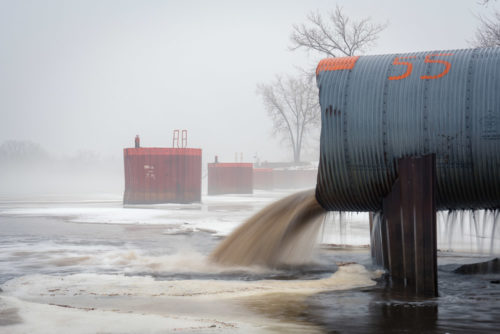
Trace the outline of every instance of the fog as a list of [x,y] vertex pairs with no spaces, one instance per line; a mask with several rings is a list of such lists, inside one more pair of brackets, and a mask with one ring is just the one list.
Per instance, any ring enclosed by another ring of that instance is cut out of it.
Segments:
[[[10,140],[33,143],[46,153],[33,160],[6,158],[1,159],[0,195],[36,192],[64,193],[72,189],[100,192],[121,192],[123,185],[122,148],[132,146],[135,134],[140,134],[143,146],[170,147],[173,129],[188,129],[188,147],[203,148],[204,165],[217,154],[221,161],[234,161],[235,152],[241,152],[245,161],[286,161],[291,159],[291,152],[284,142],[272,136],[272,126],[256,90],[256,84],[270,82],[276,74],[295,74],[298,67],[311,69],[321,56],[288,49],[292,24],[305,22],[309,10],[324,12],[333,9],[336,3],[328,1],[137,1],[6,1],[0,0],[0,145]],[[461,48],[468,47],[478,23],[477,15],[491,12],[496,3],[485,7],[472,0],[422,1],[407,2],[383,0],[337,1],[352,18],[371,16],[376,22],[389,22],[370,54]],[[304,159],[316,160],[317,148],[313,143],[304,154]]]

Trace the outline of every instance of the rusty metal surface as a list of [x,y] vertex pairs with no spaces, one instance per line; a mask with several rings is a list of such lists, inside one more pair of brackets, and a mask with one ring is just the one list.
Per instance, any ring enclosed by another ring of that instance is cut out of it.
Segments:
[[435,173],[435,154],[419,157],[411,157],[403,158],[398,161],[399,175],[394,183],[390,193],[383,200],[383,210],[382,217],[385,221],[386,244],[384,248],[388,253],[388,261],[386,267],[390,273],[393,286],[404,288],[409,293],[419,296],[437,296],[437,247],[435,193],[436,184]]
[[388,194],[397,176],[397,159],[406,156],[416,156],[435,153],[437,161],[437,209],[472,209],[500,207],[500,93],[500,48],[487,48],[356,57],[344,61],[340,58],[321,62],[318,66],[317,76],[322,119],[321,146],[317,192],[318,201],[328,210],[363,211],[377,211],[381,209],[383,197]]
[[273,169],[273,177],[274,187],[280,189],[290,189],[309,188],[313,188],[317,180],[318,170],[314,169]]
[[274,188],[273,169],[271,168],[254,168],[253,171],[253,185],[254,189],[265,190],[271,190]]
[[185,148],[125,148],[124,153],[125,181],[124,204],[182,203],[201,202],[201,149]]
[[233,194],[253,194],[253,163],[208,163],[208,195]]

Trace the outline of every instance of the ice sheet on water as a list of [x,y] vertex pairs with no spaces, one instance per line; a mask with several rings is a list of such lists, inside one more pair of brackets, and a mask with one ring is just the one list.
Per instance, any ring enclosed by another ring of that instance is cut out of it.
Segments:
[[[86,201],[69,203],[63,205],[58,202],[30,203],[25,203],[21,205],[0,205],[0,214],[14,216],[53,217],[62,218],[67,221],[82,223],[121,224],[142,224],[165,225],[164,234],[179,234],[200,231],[212,233],[219,236],[226,236],[260,209],[276,200],[286,196],[288,192],[271,192],[259,191],[252,195],[239,195],[205,196],[202,203],[196,204],[165,204],[134,206],[123,207],[120,202],[90,202]],[[346,214],[343,219],[330,219],[330,223],[326,224],[321,242],[333,244],[364,245],[369,244],[368,220],[367,214]]]
[[205,196],[202,203],[186,204],[163,204],[128,206],[124,207],[120,202],[94,202],[90,201],[62,202],[21,202],[17,204],[11,202],[7,203],[0,203],[0,214],[11,216],[52,217],[61,218],[67,221],[83,223],[118,224],[141,224],[168,225],[164,232],[168,234],[188,233],[194,231],[204,231],[223,236],[228,234],[237,226],[261,208],[287,193],[281,192],[266,192],[262,191],[251,195],[239,195]]
[[164,232],[172,234],[188,232],[195,230],[209,231],[221,235],[226,235],[249,214],[253,211],[252,208],[235,212],[226,212],[222,210],[216,211],[209,210],[205,205],[194,205],[182,207],[171,207],[167,206],[150,208],[128,207],[114,206],[116,207],[97,207],[94,203],[92,206],[88,205],[80,205],[76,207],[35,207],[4,209],[0,213],[4,215],[16,216],[51,217],[62,218],[69,222],[88,223],[113,224],[140,224],[169,225]]
[[234,321],[222,321],[205,317],[171,315],[167,314],[121,312],[117,309],[113,310],[100,310],[93,307],[77,307],[65,304],[45,304],[29,302],[13,297],[0,297],[0,314],[4,315],[0,320],[0,328],[11,334],[38,333],[42,334],[63,333],[73,333],[78,334],[83,333],[168,333],[180,331],[184,333],[231,333],[262,332],[258,326]]

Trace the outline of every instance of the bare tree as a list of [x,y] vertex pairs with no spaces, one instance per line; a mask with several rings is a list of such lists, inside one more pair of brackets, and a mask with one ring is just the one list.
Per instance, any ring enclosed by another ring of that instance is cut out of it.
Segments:
[[4,142],[0,146],[0,163],[5,162],[15,163],[22,162],[31,162],[47,160],[49,157],[48,153],[39,145],[29,141],[25,141],[9,140]]
[[[277,76],[275,80],[269,84],[260,84],[257,88],[258,94],[262,96],[264,105],[273,123],[274,135],[280,135],[290,143],[293,152],[294,162],[300,162],[302,148],[307,138],[308,133],[318,128],[320,121],[320,113],[318,97],[318,91],[314,78],[315,71],[303,71],[297,77],[289,76]],[[294,25],[290,39],[292,44],[289,49],[293,51],[302,48],[311,51],[316,51],[329,57],[344,56],[350,56],[365,52],[367,48],[373,45],[377,39],[380,32],[385,29],[386,24],[374,24],[370,18],[364,18],[359,21],[353,21],[343,13],[342,7],[337,6],[325,20],[320,13],[311,12],[307,17],[308,24]]]
[[317,88],[315,82],[310,77],[303,75],[298,75],[297,77],[289,76],[276,76],[276,78],[271,84],[259,84],[257,87],[257,93],[262,96],[264,105],[273,123],[274,135],[281,135],[283,139],[288,140],[293,151],[294,162],[300,162],[301,156],[301,152],[305,139],[305,135],[314,128],[317,128],[320,121],[320,114]]
[[[476,30],[475,36],[473,40],[469,41],[469,44],[474,47],[496,47],[500,46],[500,12],[496,9],[492,18],[489,18],[484,16],[478,15],[480,26]],[[498,1],[496,0],[478,0],[478,4],[487,7],[490,3]]]
[[500,11],[495,11],[492,18],[488,18],[483,16],[479,16],[480,26],[477,28],[474,40],[470,43],[476,47],[496,47],[500,46]]
[[310,12],[307,18],[309,24],[294,25],[292,33],[290,37],[291,43],[290,50],[295,50],[303,48],[309,51],[313,50],[329,57],[346,56],[351,56],[365,52],[371,46],[375,43],[378,38],[379,33],[385,29],[388,24],[377,24],[372,22],[371,18],[367,17],[357,21],[353,21],[343,13],[343,9],[337,5],[335,11],[330,12],[326,19],[318,12]]

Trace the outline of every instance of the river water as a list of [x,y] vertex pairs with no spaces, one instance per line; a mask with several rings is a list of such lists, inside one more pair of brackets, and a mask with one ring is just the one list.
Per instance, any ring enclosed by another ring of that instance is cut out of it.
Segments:
[[207,258],[223,238],[254,213],[266,205],[286,195],[281,192],[257,192],[247,196],[205,196],[202,204],[182,205],[162,205],[123,207],[119,196],[101,194],[76,198],[41,197],[0,200],[0,333],[168,333],[180,331],[190,333],[271,333],[275,332],[310,333],[496,333],[500,327],[500,274],[462,275],[452,271],[462,264],[485,261],[493,258],[493,254],[477,252],[477,247],[464,244],[468,240],[473,243],[478,238],[468,237],[459,241],[460,249],[454,251],[450,240],[446,237],[446,252],[439,252],[439,298],[417,300],[392,292],[386,288],[386,280],[381,270],[371,264],[367,215],[361,214],[335,216],[321,229],[323,233],[318,237],[319,245],[308,263],[269,269],[257,266],[243,267],[225,267],[211,263]]

